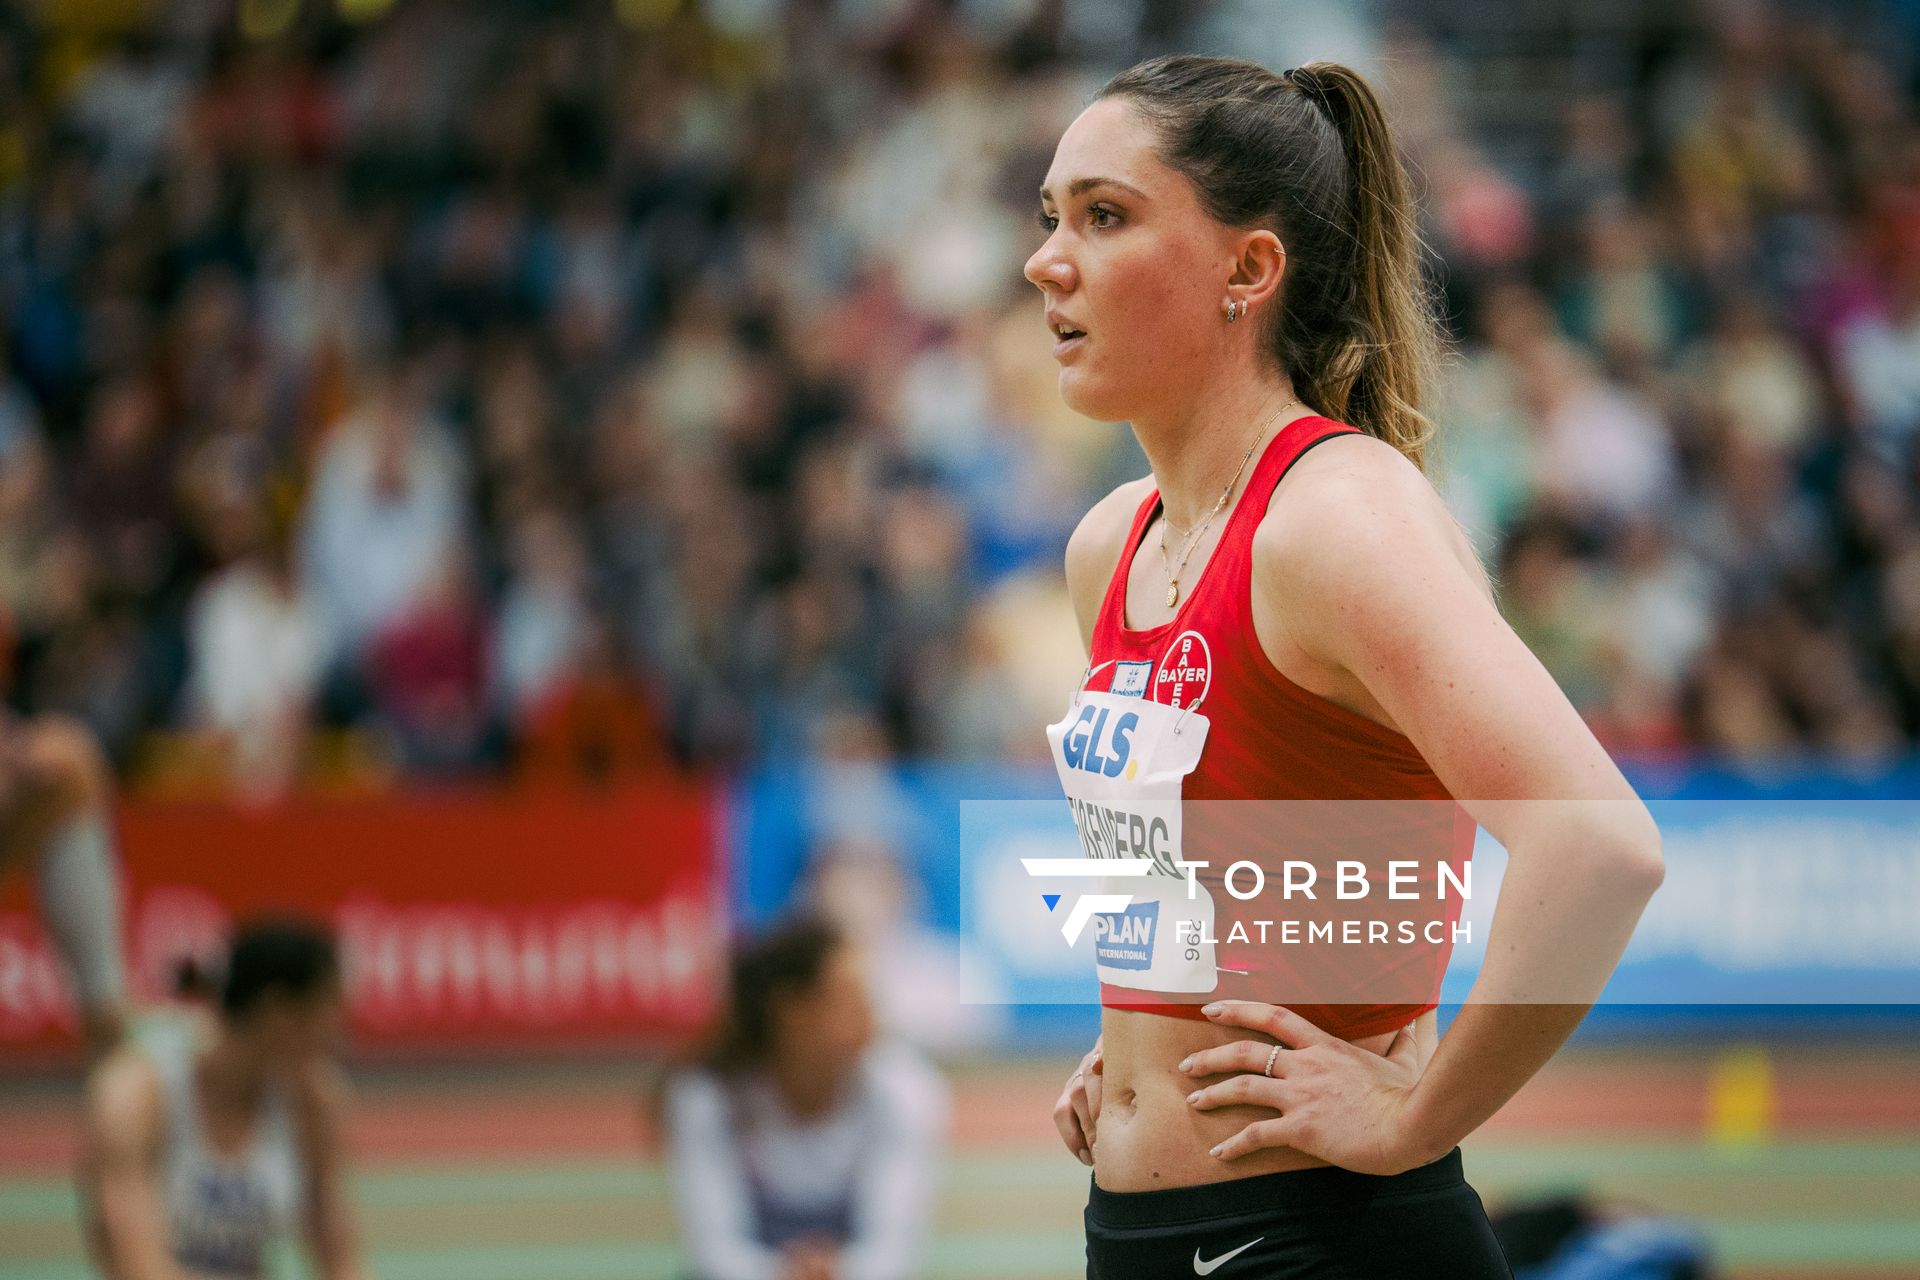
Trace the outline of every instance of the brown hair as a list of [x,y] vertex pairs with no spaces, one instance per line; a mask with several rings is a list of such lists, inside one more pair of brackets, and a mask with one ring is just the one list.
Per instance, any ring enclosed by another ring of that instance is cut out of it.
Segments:
[[[777,1048],[774,1042],[778,1009],[784,1002],[815,990],[830,961],[851,939],[837,926],[818,914],[804,911],[774,923],[768,930],[745,940],[733,949],[727,983],[727,1003],[709,1036],[676,1064],[670,1064],[641,1089],[641,1112],[654,1134],[663,1131],[667,1123],[668,1097],[675,1074],[682,1069],[709,1072],[727,1087],[768,1064]],[[739,1130],[747,1123],[731,1087],[726,1091],[731,1123]]]
[[1434,290],[1423,271],[1423,252],[1407,176],[1379,103],[1362,76],[1339,63],[1314,62],[1278,75],[1247,60],[1172,54],[1141,63],[1113,77],[1095,97],[1124,97],[1158,130],[1161,160],[1190,179],[1209,214],[1229,227],[1269,227],[1288,250],[1281,305],[1267,323],[1269,349],[1303,401],[1392,445],[1423,470],[1435,426],[1424,411],[1444,347]]
[[773,1055],[777,1008],[786,1001],[814,990],[830,960],[847,941],[839,928],[818,914],[802,913],[785,919],[767,932],[745,942],[735,953],[729,978],[729,1003],[718,1033],[703,1055],[703,1066],[722,1075],[738,1074],[764,1065]]

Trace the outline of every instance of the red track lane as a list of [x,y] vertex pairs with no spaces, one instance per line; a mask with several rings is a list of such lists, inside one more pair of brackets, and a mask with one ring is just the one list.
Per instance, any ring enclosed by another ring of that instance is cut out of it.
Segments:
[[[652,1146],[653,1129],[643,1113],[640,1088],[616,1083],[559,1081],[532,1067],[524,1077],[483,1083],[453,1082],[424,1088],[418,1081],[364,1085],[354,1119],[353,1144],[359,1158],[376,1163],[474,1158],[629,1155]],[[1492,1121],[1484,1131],[1499,1137],[1563,1136],[1573,1134],[1684,1137],[1700,1132],[1708,1105],[1711,1063],[1705,1058],[1649,1058],[1574,1056],[1553,1063]],[[1777,1131],[1786,1137],[1920,1134],[1920,1096],[1911,1059],[1837,1057],[1783,1062],[1775,1066]],[[956,1080],[955,1143],[962,1148],[1049,1148],[1057,1142],[1049,1116],[1061,1082],[1048,1067],[1024,1063],[961,1073]],[[75,1102],[70,1096],[0,1102],[0,1172],[47,1173],[70,1168],[76,1153]]]

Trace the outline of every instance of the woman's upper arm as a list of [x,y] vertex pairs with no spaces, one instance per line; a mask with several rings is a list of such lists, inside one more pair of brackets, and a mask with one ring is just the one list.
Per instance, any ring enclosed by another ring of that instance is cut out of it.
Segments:
[[1658,834],[1637,796],[1547,670],[1501,616],[1476,576],[1453,552],[1452,519],[1422,474],[1389,446],[1371,441],[1319,458],[1310,485],[1298,485],[1274,506],[1257,531],[1256,571],[1287,635],[1306,652],[1355,675],[1421,754],[1450,794],[1509,849],[1532,829],[1576,820],[1627,844],[1657,849]]
[[96,1067],[88,1082],[83,1118],[83,1179],[91,1188],[110,1265],[136,1276],[158,1274],[167,1264],[165,1216],[158,1176],[158,1162],[163,1138],[164,1102],[157,1073],[135,1050],[123,1047]]
[[916,1052],[896,1044],[876,1050],[868,1061],[875,1080],[878,1112],[872,1141],[866,1153],[855,1210],[856,1235],[842,1259],[841,1275],[847,1280],[913,1275],[918,1271],[947,1141],[951,1114],[950,1088],[944,1078]]
[[772,1280],[783,1268],[778,1253],[759,1244],[754,1225],[755,1210],[744,1167],[739,1136],[730,1120],[727,1095],[718,1079],[703,1071],[683,1071],[667,1084],[665,1117],[674,1200],[684,1242],[699,1272],[704,1275]]
[[85,1101],[83,1139],[89,1166],[105,1174],[150,1176],[154,1171],[160,1143],[163,1097],[158,1076],[136,1050],[123,1048],[102,1061],[89,1077]]

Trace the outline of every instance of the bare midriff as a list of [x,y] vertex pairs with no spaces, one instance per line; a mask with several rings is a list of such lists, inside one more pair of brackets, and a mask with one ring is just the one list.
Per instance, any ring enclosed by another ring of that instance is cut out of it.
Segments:
[[[1210,1156],[1210,1149],[1257,1120],[1274,1118],[1274,1110],[1255,1106],[1227,1106],[1201,1110],[1186,1101],[1195,1089],[1224,1080],[1228,1076],[1190,1077],[1177,1068],[1188,1054],[1242,1039],[1272,1045],[1273,1038],[1243,1028],[1137,1011],[1106,1008],[1102,1020],[1103,1065],[1100,1109],[1094,1125],[1095,1181],[1104,1191],[1127,1192],[1209,1184],[1264,1174],[1322,1166],[1327,1162],[1290,1147],[1264,1149],[1226,1162]],[[1354,1040],[1356,1046],[1384,1055],[1396,1033],[1388,1032]],[[1432,1012],[1422,1015],[1421,1045],[1433,1045]]]

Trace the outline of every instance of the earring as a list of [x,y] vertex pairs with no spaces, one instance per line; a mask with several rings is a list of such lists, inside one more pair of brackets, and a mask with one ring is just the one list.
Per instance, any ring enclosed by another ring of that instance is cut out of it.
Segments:
[[1227,319],[1229,323],[1236,321],[1239,317],[1242,305],[1238,300],[1230,300],[1227,305]]

